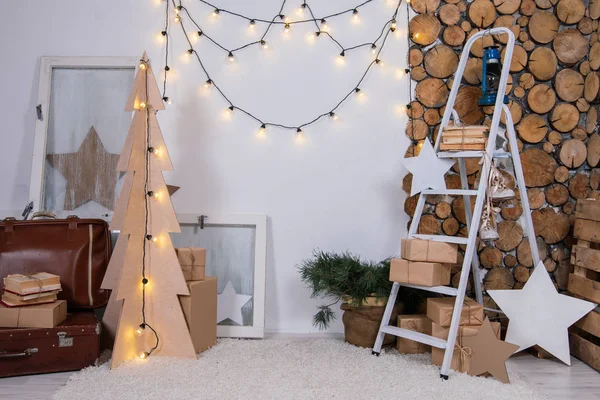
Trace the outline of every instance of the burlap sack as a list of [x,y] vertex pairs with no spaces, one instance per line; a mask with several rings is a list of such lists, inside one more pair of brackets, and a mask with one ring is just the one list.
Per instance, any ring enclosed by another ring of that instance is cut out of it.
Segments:
[[[345,337],[345,341],[354,345],[367,348],[373,348],[384,311],[386,306],[366,306],[356,307],[344,302],[340,308],[344,311],[342,319],[344,325]],[[390,324],[396,325],[397,316],[403,312],[403,303],[395,304],[389,323]],[[395,345],[396,339],[394,336],[385,334],[383,345],[386,346]]]

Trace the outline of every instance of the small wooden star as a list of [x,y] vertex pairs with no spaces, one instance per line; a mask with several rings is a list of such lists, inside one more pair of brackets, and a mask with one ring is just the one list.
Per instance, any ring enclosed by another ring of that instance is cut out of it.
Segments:
[[488,318],[486,318],[482,326],[476,336],[462,337],[462,344],[464,348],[469,348],[471,353],[469,374],[474,376],[482,374],[487,372],[503,383],[509,383],[509,379],[505,363],[508,358],[520,347],[518,346],[498,339],[494,331]]
[[94,201],[110,210],[114,208],[115,197],[114,193],[117,180],[116,168],[120,155],[108,153],[104,147],[100,138],[92,126],[76,153],[48,154],[47,159],[52,166],[60,171],[67,181],[64,205],[64,210],[72,210],[90,201]]

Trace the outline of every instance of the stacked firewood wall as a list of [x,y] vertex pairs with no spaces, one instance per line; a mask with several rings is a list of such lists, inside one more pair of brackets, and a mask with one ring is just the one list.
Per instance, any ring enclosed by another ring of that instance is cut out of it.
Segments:
[[[412,42],[409,57],[412,79],[417,82],[414,93],[415,100],[406,111],[410,117],[405,132],[413,142],[405,156],[417,155],[424,137],[435,139],[464,42],[477,31],[494,27],[510,27],[517,40],[510,68],[511,74],[507,90],[510,100],[509,106],[519,138],[519,146],[540,256],[560,289],[567,290],[575,206],[577,199],[600,196],[600,137],[598,133],[598,104],[600,100],[600,47],[599,35],[600,0],[476,0],[470,3],[464,0],[411,0],[410,5],[414,13],[409,24],[409,32]],[[500,239],[493,244],[480,243],[478,251],[480,263],[487,271],[484,281],[485,289],[519,289],[528,280],[533,266],[530,249],[519,221],[522,211],[518,198],[501,203],[498,224]],[[493,109],[476,105],[481,92],[483,48],[496,42],[502,50],[508,35],[499,35],[478,40],[472,49],[455,106],[462,121],[467,124],[490,124]],[[462,197],[429,196],[419,232],[426,233],[466,236],[465,217]],[[470,185],[474,184],[479,168],[477,159],[467,163]],[[460,180],[456,169],[445,177],[449,188],[460,188]],[[412,218],[418,196],[406,198],[405,211]],[[402,186],[409,193],[412,176],[408,174]],[[459,267],[454,267],[453,285],[457,285]],[[515,180],[505,174],[513,186]],[[504,170],[513,171],[509,163]]]

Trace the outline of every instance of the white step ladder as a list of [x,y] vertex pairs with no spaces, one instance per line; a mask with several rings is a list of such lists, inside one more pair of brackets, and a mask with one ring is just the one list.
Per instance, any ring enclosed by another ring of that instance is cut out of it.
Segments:
[[[430,287],[394,282],[383,317],[373,350],[374,355],[380,355],[385,333],[423,343],[441,349],[446,349],[440,373],[441,378],[448,379],[449,372],[456,341],[469,274],[469,263],[472,268],[477,303],[483,304],[478,257],[476,250],[476,241],[488,184],[488,176],[493,159],[511,157],[519,191],[525,225],[525,232],[530,245],[534,265],[538,265],[539,257],[519,153],[513,121],[508,106],[503,103],[508,78],[515,40],[513,33],[508,28],[500,27],[478,32],[469,39],[464,48],[455,76],[435,145],[435,150],[439,158],[458,159],[462,190],[424,190],[420,194],[411,226],[407,237],[467,245],[465,252],[458,288],[443,286]],[[487,144],[486,151],[439,151],[441,134],[451,117],[458,121],[457,114],[453,108],[472,44],[484,35],[508,34],[503,67]],[[447,340],[410,330],[388,325],[400,286],[414,288],[456,297],[455,306],[453,312]],[[463,196],[468,234],[467,238],[449,236],[416,234],[427,196],[435,194]],[[478,190],[470,190],[467,178],[465,158],[483,158],[483,162]],[[504,113],[506,129],[511,152],[496,150],[496,144],[501,114]],[[471,216],[470,196],[476,196],[474,211]]]

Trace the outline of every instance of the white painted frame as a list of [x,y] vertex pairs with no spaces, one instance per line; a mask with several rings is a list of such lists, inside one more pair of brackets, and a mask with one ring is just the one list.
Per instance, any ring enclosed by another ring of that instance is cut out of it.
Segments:
[[33,211],[39,211],[42,207],[44,196],[44,173],[46,153],[48,121],[51,91],[52,70],[55,68],[80,68],[84,69],[97,68],[104,68],[108,69],[121,68],[136,68],[140,57],[53,57],[41,57],[38,96],[38,100],[36,106],[41,105],[43,118],[41,122],[36,116],[35,132],[32,163],[29,200],[34,202]]
[[[253,321],[252,326],[239,326],[217,325],[217,337],[248,338],[264,338],[265,332],[265,309],[266,275],[267,233],[267,216],[260,214],[207,214],[206,224],[211,225],[234,225],[255,226],[255,249],[254,272],[253,305]],[[198,225],[200,214],[177,214],[178,221],[182,224],[191,224]]]

